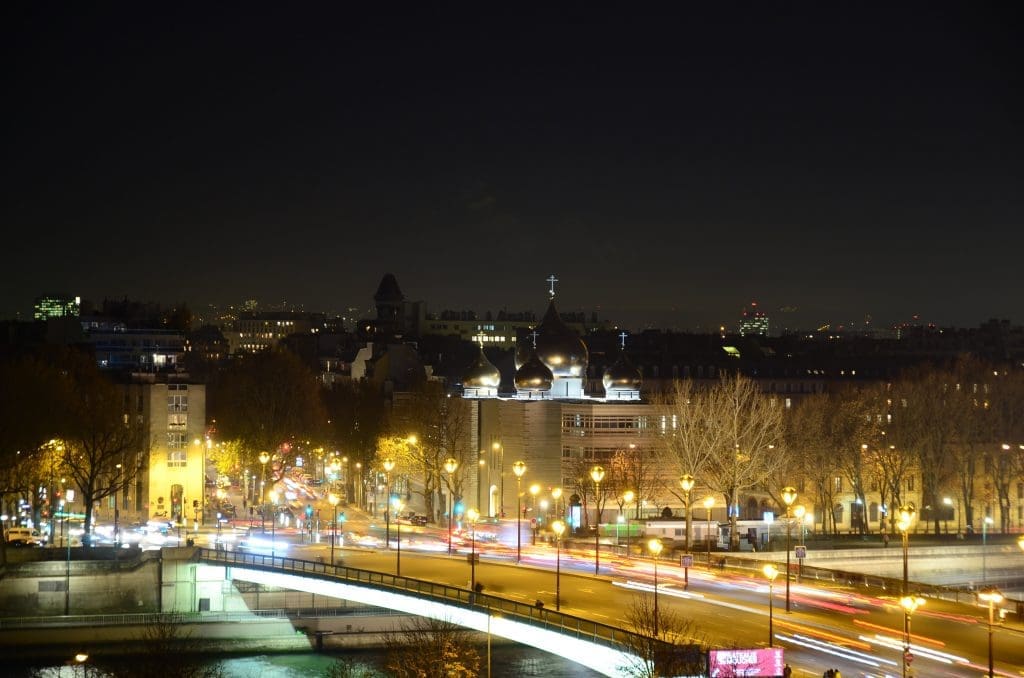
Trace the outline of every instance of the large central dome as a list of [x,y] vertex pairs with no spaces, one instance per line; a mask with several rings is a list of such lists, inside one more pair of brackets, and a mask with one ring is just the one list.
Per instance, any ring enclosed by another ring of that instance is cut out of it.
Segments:
[[583,341],[560,318],[552,300],[537,330],[536,352],[541,361],[549,368],[555,378],[582,378],[585,374],[588,362],[588,351]]

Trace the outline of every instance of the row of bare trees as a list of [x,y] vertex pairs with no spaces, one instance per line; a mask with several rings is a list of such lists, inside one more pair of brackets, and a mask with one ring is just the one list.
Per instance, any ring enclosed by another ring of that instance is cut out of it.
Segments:
[[[729,506],[739,508],[740,494],[753,493],[769,497],[777,508],[783,506],[778,493],[787,485],[797,486],[818,507],[834,507],[839,495],[852,493],[858,506],[868,506],[868,492],[877,492],[880,506],[897,506],[916,497],[923,516],[939,532],[943,498],[952,495],[966,509],[968,525],[977,501],[998,506],[1002,529],[1009,527],[1011,487],[1024,478],[1024,374],[963,357],[946,365],[915,367],[891,382],[847,386],[804,398],[787,410],[779,396],[761,393],[755,381],[737,374],[725,375],[711,388],[699,388],[689,381],[677,382],[671,392],[656,400],[665,468],[696,477],[701,486],[723,497]],[[820,515],[825,530],[835,529],[835,517],[829,509]],[[865,532],[869,525],[863,514],[856,526]],[[668,491],[678,492],[663,473]],[[738,510],[732,510],[729,519],[735,522]]]

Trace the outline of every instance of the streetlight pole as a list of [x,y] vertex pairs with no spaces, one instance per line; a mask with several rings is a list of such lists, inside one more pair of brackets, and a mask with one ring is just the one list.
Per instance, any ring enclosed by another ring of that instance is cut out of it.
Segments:
[[476,587],[475,570],[476,557],[475,546],[475,525],[481,514],[477,509],[469,509],[466,513],[466,519],[470,522],[471,530],[471,553],[470,557],[471,571],[471,590],[473,593],[470,600],[475,600]]
[[791,613],[790,590],[790,562],[791,540],[791,524],[792,506],[797,498],[797,490],[790,485],[782,489],[782,497],[786,507],[786,592],[786,612]]
[[276,546],[276,511],[277,493],[274,489],[269,492],[269,497],[271,501],[272,522],[272,560],[275,556]]
[[703,501],[703,505],[706,509],[707,515],[707,532],[706,536],[707,544],[707,564],[710,569],[711,565],[710,557],[711,543],[711,510],[714,505],[715,501],[713,497],[709,495]]
[[773,633],[773,583],[778,574],[778,569],[770,563],[763,566],[762,571],[768,580],[769,584],[769,648],[773,647],[774,634]]
[[532,531],[532,545],[536,546],[536,541],[538,525],[537,518],[538,514],[537,509],[537,497],[540,491],[540,485],[535,483],[530,486],[529,491],[532,496],[533,510],[533,516],[531,521]]
[[691,528],[691,492],[695,484],[695,480],[693,476],[689,474],[685,474],[680,477],[679,483],[685,494],[686,517],[685,538],[684,546],[686,554],[690,552]]
[[[391,494],[390,481],[390,475],[395,466],[395,461],[391,458],[385,458],[382,463],[383,468],[385,472],[385,486],[387,497],[384,507],[385,511],[386,529],[386,549],[390,549],[390,498]],[[376,503],[376,482],[375,484],[374,494]]]
[[653,622],[653,637],[657,638],[659,634],[658,586],[658,560],[663,547],[662,542],[658,539],[651,539],[648,543],[648,549],[653,556],[654,562],[654,599]]
[[452,532],[454,497],[453,483],[454,479],[454,474],[459,465],[456,459],[449,457],[444,461],[444,468],[448,475],[449,504],[448,521],[448,555],[452,555]]
[[517,564],[521,562],[521,516],[522,512],[521,507],[521,479],[527,468],[524,462],[520,461],[516,461],[513,465],[513,471],[517,479],[517,558],[516,560]]
[[631,490],[627,490],[623,495],[623,502],[627,505],[625,513],[626,513],[626,528],[627,532],[626,545],[626,557],[629,558],[630,554],[630,529],[631,525],[630,521],[628,504],[632,502],[635,496],[634,492]]
[[337,509],[340,499],[339,495],[330,492],[328,499],[333,508],[334,514],[332,525],[331,548],[331,564],[333,565],[335,561],[335,547],[337,531]]
[[911,504],[907,504],[900,507],[898,511],[899,520],[897,526],[901,533],[903,562],[903,583],[902,592],[903,596],[909,595],[908,586],[909,579],[908,574],[909,537],[908,531],[916,513],[915,507]]
[[988,674],[989,678],[994,678],[993,630],[994,618],[994,605],[1002,602],[1003,598],[1002,594],[993,586],[984,590],[978,594],[979,599],[987,603],[989,612],[988,619]]
[[[260,489],[261,494],[260,499],[260,503],[262,508],[261,513],[261,532],[265,534],[265,524],[266,502],[267,498],[265,480],[267,463],[270,459],[270,456],[265,450],[259,454],[258,458],[262,466],[261,484]],[[204,487],[203,494],[205,498],[205,469],[204,472]]]
[[[799,526],[800,546],[804,546],[803,526],[806,513],[806,508],[802,505],[798,505],[793,508],[793,514]],[[799,583],[802,572],[802,556],[798,560],[798,568],[796,578],[797,583]]]
[[604,478],[605,472],[604,468],[600,466],[594,466],[591,470],[590,474],[595,484],[595,574],[599,574],[600,532],[600,481]]
[[565,523],[561,520],[556,520],[552,523],[551,528],[555,535],[556,539],[556,611],[560,611],[560,545],[561,539],[566,527]]
[[982,553],[983,561],[983,583],[987,583],[987,528],[989,524],[992,524],[993,520],[990,516],[985,516],[983,519],[983,549]]
[[404,507],[403,503],[399,500],[397,500],[394,505],[396,516],[396,576],[401,576],[400,569],[401,537],[400,532],[401,523],[399,517]]
[[902,661],[902,674],[903,678],[907,678],[909,664],[912,659],[911,648],[911,619],[912,615],[916,609],[925,603],[925,599],[915,596],[904,595],[900,600],[900,604],[904,611],[904,649]]

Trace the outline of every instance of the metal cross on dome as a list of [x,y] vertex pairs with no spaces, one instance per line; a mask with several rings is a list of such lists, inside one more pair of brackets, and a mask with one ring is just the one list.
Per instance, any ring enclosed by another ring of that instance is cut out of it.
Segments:
[[555,284],[558,280],[553,273],[546,279],[550,285],[549,294],[550,298],[554,298],[555,294],[555,290],[554,288]]
[[629,334],[624,331],[619,334],[621,348],[624,350],[625,346],[625,342],[628,335]]
[[533,347],[536,348],[536,342],[538,335],[537,331],[535,330],[528,335],[531,336],[533,341]]

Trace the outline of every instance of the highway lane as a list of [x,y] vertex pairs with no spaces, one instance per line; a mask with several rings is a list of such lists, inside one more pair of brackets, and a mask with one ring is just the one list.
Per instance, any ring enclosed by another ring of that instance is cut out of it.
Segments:
[[[774,620],[775,644],[786,648],[787,659],[801,675],[819,676],[827,668],[840,668],[846,676],[900,676],[903,615],[896,600],[861,596],[857,591],[791,584],[792,614],[785,613],[784,583],[775,585]],[[663,562],[659,567],[659,606],[693,619],[698,634],[717,647],[763,647],[768,645],[768,584],[752,577],[692,568],[685,591],[681,569]],[[987,668],[987,612],[975,606],[930,601],[913,616],[914,658],[912,666],[918,676],[978,676]],[[602,577],[593,577],[593,561],[587,554],[562,553],[562,611],[598,621],[628,626],[628,608],[637,595],[652,595],[653,565],[648,561],[602,558]],[[548,547],[524,548],[524,566],[514,566],[514,551],[504,550],[503,560],[484,559],[477,567],[477,578],[488,592],[531,604],[537,599],[554,608],[554,551]],[[453,557],[419,554],[403,538],[402,575],[468,587],[470,570],[463,553]],[[1024,634],[1016,629],[997,627],[994,634],[997,675],[1024,676]],[[394,573],[396,551],[344,549],[344,561],[351,566]],[[411,534],[439,551],[447,549],[429,529]],[[292,548],[296,557],[326,548],[322,546]]]

